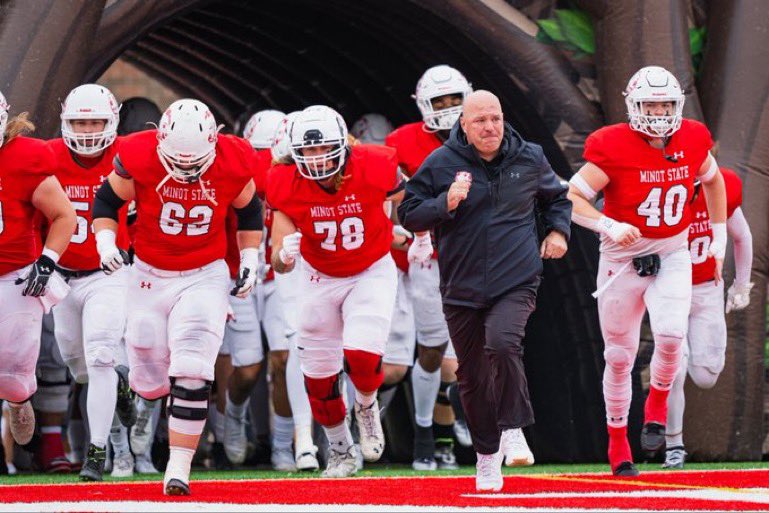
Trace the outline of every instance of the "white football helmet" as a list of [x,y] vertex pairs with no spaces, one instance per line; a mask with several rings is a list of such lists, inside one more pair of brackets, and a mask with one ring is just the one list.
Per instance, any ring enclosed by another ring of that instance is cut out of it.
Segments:
[[[78,155],[86,156],[98,154],[113,143],[117,136],[117,129],[119,122],[119,113],[120,107],[112,93],[105,87],[95,84],[84,84],[73,89],[69,94],[62,105],[61,120],[61,129],[62,137],[67,147]],[[105,120],[105,125],[103,131],[88,133],[77,133],[72,126],[73,120]]]
[[171,104],[162,115],[157,132],[157,152],[161,163],[171,178],[180,183],[190,183],[198,180],[214,162],[216,155],[216,144],[219,129],[209,108],[202,102],[192,99],[180,99]]
[[[290,129],[291,153],[299,171],[304,177],[313,180],[320,180],[328,178],[339,172],[345,165],[349,150],[347,126],[342,116],[330,107],[319,105],[305,108],[295,119]],[[319,155],[305,156],[302,151],[310,147],[331,146],[328,151]],[[334,164],[328,168],[328,163]]]
[[[651,137],[669,137],[680,128],[682,121],[685,96],[675,76],[664,68],[657,66],[647,66],[636,72],[630,80],[624,92],[630,127]],[[646,115],[642,105],[646,102],[672,102],[674,106],[672,115],[656,116]]]
[[352,135],[363,143],[372,144],[384,144],[385,139],[388,134],[393,131],[394,127],[386,117],[380,114],[374,113],[370,113],[364,115],[353,124],[350,130]]
[[0,148],[4,142],[5,132],[8,120],[8,114],[10,107],[1,91],[0,94]]
[[285,115],[278,125],[275,131],[271,148],[271,154],[274,161],[284,163],[291,159],[291,143],[289,134],[292,124],[301,111],[294,111]]
[[423,74],[417,84],[415,95],[413,96],[422,115],[425,125],[432,130],[450,130],[459,118],[462,112],[462,106],[449,107],[435,111],[432,105],[432,99],[446,95],[461,95],[464,102],[465,97],[473,91],[471,85],[459,71],[447,65],[439,65],[430,68]]
[[264,149],[271,148],[278,126],[286,115],[282,112],[268,109],[257,112],[248,120],[243,133],[243,137],[248,140],[254,149]]

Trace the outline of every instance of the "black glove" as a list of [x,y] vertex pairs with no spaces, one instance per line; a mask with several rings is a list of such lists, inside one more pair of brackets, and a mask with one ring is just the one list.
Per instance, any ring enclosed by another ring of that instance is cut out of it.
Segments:
[[55,263],[51,258],[45,255],[41,255],[31,268],[28,275],[24,278],[20,278],[15,281],[16,286],[26,282],[22,295],[27,296],[39,297],[45,294],[48,282],[55,269]]
[[[122,265],[128,265],[132,263],[133,259],[128,252],[121,248],[117,248],[119,253],[119,257],[122,261]],[[102,263],[101,268],[104,273],[110,275],[117,269],[111,269],[106,263]]]
[[659,255],[654,254],[633,258],[633,265],[638,275],[642,277],[653,276],[657,275],[660,269],[660,265],[661,263]]

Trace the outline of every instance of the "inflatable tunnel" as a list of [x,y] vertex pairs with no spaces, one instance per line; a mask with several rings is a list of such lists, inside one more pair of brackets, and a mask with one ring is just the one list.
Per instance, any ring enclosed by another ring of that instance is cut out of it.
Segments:
[[[124,59],[183,96],[196,97],[209,105],[226,129],[237,130],[246,114],[265,107],[290,111],[321,102],[336,108],[350,123],[366,112],[381,112],[396,125],[419,118],[411,94],[420,75],[429,65],[448,64],[460,69],[476,88],[489,89],[500,96],[506,117],[527,139],[542,145],[555,170],[566,180],[581,164],[581,149],[587,135],[608,120],[617,121],[616,99],[592,102],[579,87],[580,74],[560,51],[535,39],[537,25],[516,8],[536,2],[492,0],[352,0],[257,2],[246,0],[36,0],[9,0],[0,4],[0,87],[16,112],[29,109],[43,137],[57,134],[59,104],[72,86],[97,79],[118,58]],[[537,423],[528,433],[538,461],[604,461],[606,438],[602,395],[603,349],[593,292],[597,262],[597,237],[575,226],[567,259],[547,263],[536,312],[528,326],[525,357]],[[687,2],[593,2],[579,1],[595,20],[597,45],[596,64],[600,84],[623,83],[650,55],[642,53],[624,61],[617,53],[628,48],[614,44],[623,31],[612,21],[616,4],[666,5],[663,16]],[[735,434],[748,425],[757,438],[761,429],[761,412],[745,405],[724,434],[730,441],[702,454],[723,459],[760,458],[760,443],[738,441]],[[636,391],[632,416],[642,410],[641,366],[635,371]],[[752,358],[764,334],[749,330],[740,332],[743,342],[749,338]],[[675,49],[675,63],[687,62],[688,50],[681,50],[679,37],[666,46]],[[754,18],[757,29],[749,34],[731,33],[729,38],[758,38],[766,20]],[[767,179],[765,138],[763,160],[755,164],[754,180]],[[747,400],[761,402],[762,387],[754,381]],[[736,361],[736,374],[757,366],[745,362]],[[726,399],[742,392],[730,387],[719,393]],[[767,234],[760,230],[754,244],[766,244]],[[691,70],[672,65],[674,73],[684,71],[690,84]],[[621,23],[640,24],[637,18],[619,16]],[[764,96],[769,87],[765,81],[757,85]],[[764,204],[769,195],[764,188],[759,190]],[[742,171],[740,158],[729,163]],[[763,308],[763,294],[753,300]],[[690,414],[707,408],[694,405]],[[699,106],[688,115],[700,116]],[[747,203],[759,198],[746,194]],[[760,108],[756,120],[765,119]],[[620,91],[603,91],[607,97]]]

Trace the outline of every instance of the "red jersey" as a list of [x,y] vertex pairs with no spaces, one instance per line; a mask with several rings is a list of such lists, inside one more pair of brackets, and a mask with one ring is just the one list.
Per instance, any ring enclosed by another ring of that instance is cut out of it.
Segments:
[[56,166],[56,158],[43,140],[19,136],[4,143],[0,148],[0,276],[22,268],[36,260],[41,250],[37,212],[32,203],[32,195],[42,181],[54,174]]
[[170,178],[157,190],[158,185],[168,176],[160,162],[157,152],[156,130],[148,130],[129,135],[121,142],[115,171],[121,176],[134,179],[137,214],[134,248],[138,258],[156,268],[177,271],[194,269],[224,258],[227,250],[225,223],[228,210],[232,202],[252,178],[255,153],[249,143],[240,137],[219,134],[216,146],[216,158],[199,182],[181,183]]
[[[715,264],[714,258],[708,256],[708,251],[712,238],[712,229],[707,207],[704,191],[701,191],[689,206],[693,217],[689,232],[689,245],[692,263],[692,281],[694,285],[714,280]],[[721,168],[726,190],[727,208],[727,218],[731,217],[736,209],[742,205],[742,183],[738,175],[730,169]]]
[[636,226],[646,238],[658,239],[671,237],[680,233],[688,227],[691,219],[690,210],[687,206],[692,196],[694,181],[713,144],[710,133],[702,123],[684,118],[680,129],[672,135],[665,149],[668,159],[664,158],[662,150],[651,147],[646,137],[630,128],[628,123],[615,124],[600,129],[589,136],[585,143],[584,158],[602,169],[610,181],[604,189],[604,214],[610,218]]
[[436,149],[440,147],[443,143],[434,132],[426,131],[424,122],[417,122],[404,125],[389,134],[385,140],[385,145],[396,149],[397,153],[398,162],[403,172],[408,176],[413,176],[426,158]]
[[[237,216],[233,208],[228,211],[226,227],[227,233],[227,251],[225,259],[229,269],[231,278],[234,279],[238,278],[240,263],[240,252],[237,240]],[[255,184],[256,193],[260,199],[265,200],[266,190],[267,173],[272,163],[271,149],[263,149],[261,150],[254,150],[256,154],[254,157],[253,179]],[[266,260],[269,264],[271,255],[269,239],[268,224],[268,219],[271,227],[271,215],[269,214],[267,206],[263,204],[265,217],[264,221],[266,242],[267,247]],[[275,276],[271,268],[265,280],[266,282]]]
[[346,277],[358,274],[366,269],[389,252],[392,239],[392,224],[385,214],[383,204],[389,192],[397,188],[399,177],[395,150],[383,146],[367,145],[357,145],[352,147],[350,156],[344,170],[344,180],[339,190],[330,194],[317,183],[301,176],[294,165],[277,165],[270,170],[267,189],[267,201],[271,207],[287,215],[302,234],[300,250],[303,258],[314,268],[325,274],[338,277]]
[[[93,203],[96,193],[113,169],[113,160],[118,151],[120,137],[97,158],[84,158],[73,155],[62,138],[47,141],[57,160],[56,175],[77,214],[77,227],[68,247],[59,262],[59,266],[73,270],[91,270],[100,268],[100,259],[97,251],[92,222]],[[127,206],[120,210],[117,246],[126,250],[129,245],[126,223]]]

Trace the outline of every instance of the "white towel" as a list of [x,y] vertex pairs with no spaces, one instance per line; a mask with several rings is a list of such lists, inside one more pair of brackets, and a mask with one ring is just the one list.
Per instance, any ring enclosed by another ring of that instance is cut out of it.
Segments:
[[45,313],[49,313],[52,307],[59,303],[66,297],[70,290],[70,287],[58,272],[54,272],[48,282],[46,294],[38,297],[44,308]]

